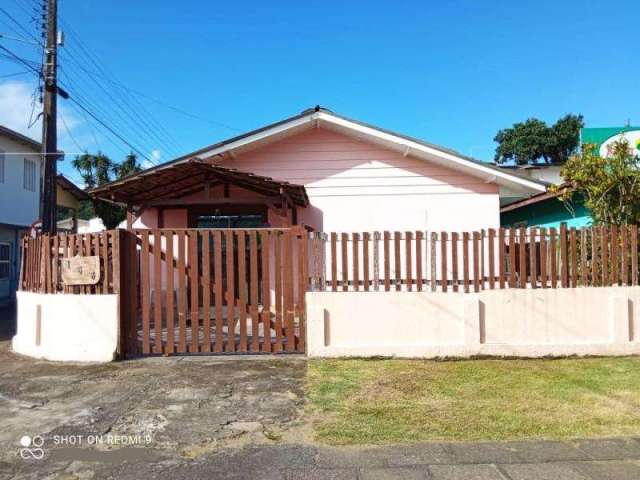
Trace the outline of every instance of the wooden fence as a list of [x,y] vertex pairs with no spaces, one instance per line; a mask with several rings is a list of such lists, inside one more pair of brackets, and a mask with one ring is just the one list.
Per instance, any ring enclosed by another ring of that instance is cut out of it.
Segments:
[[[42,293],[99,294],[119,293],[119,276],[120,260],[118,251],[119,239],[118,231],[113,230],[96,233],[76,234],[42,235],[35,238],[23,237],[21,245],[22,251],[19,286],[22,291]],[[98,283],[94,285],[78,286],[65,286],[62,281],[62,260],[76,256],[100,256],[100,275]]]
[[186,230],[156,229],[134,231],[138,262],[137,276],[139,312],[136,328],[136,344],[142,354],[261,352],[305,352],[304,322],[304,295],[307,291],[306,254],[306,233],[301,229],[214,229],[192,229]]
[[[120,230],[88,234],[43,236],[22,239],[20,290],[41,293],[120,294],[121,354],[305,352],[305,292],[310,291],[413,291],[476,292],[486,289],[525,288],[558,288],[638,285],[638,226],[593,227],[578,230],[559,228],[490,229],[471,232],[420,232],[309,233],[302,229],[186,229]],[[64,258],[76,256],[100,256],[100,278],[96,285],[69,286],[62,283],[61,266]]]
[[638,226],[618,226],[569,229],[563,225],[559,228],[526,228],[492,229],[469,232],[410,232],[310,233],[310,256],[309,261],[310,283],[312,290],[347,291],[431,291],[476,292],[486,289],[527,288],[563,288],[589,286],[638,285]]

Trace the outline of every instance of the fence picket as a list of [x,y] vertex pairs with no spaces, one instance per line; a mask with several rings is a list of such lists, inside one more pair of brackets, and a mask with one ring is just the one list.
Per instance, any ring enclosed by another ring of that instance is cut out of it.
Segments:
[[437,242],[437,233],[431,232],[430,253],[431,277],[430,275],[431,289],[432,291],[436,291],[437,287],[437,269],[436,271],[437,250],[436,246]]
[[342,277],[342,291],[349,291],[349,279],[348,256],[348,233],[342,233],[341,238],[341,255]]
[[291,352],[295,350],[294,312],[294,293],[293,264],[292,233],[288,232],[283,235],[284,239],[284,247],[283,251],[284,259],[284,297],[286,341],[286,351]]
[[560,238],[560,265],[561,285],[563,288],[567,288],[569,284],[568,279],[568,261],[567,238],[567,230],[566,223],[561,223],[559,232]]
[[363,286],[365,291],[370,291],[370,268],[369,270],[370,262],[369,252],[370,232],[364,232],[363,235],[363,282],[364,282]]
[[187,302],[186,259],[186,231],[178,231],[178,261],[177,265],[178,287],[178,333],[179,337],[178,342],[178,353],[186,353],[187,349],[186,341],[187,321],[187,311],[188,307]]
[[352,234],[352,254],[353,276],[353,291],[359,291],[360,282],[359,277],[359,239],[359,233],[356,232]]
[[519,231],[519,269],[518,284],[519,288],[526,288],[528,279],[527,278],[527,233],[525,227],[521,227]]
[[548,257],[547,250],[547,232],[546,228],[542,227],[539,232],[540,238],[540,282],[543,289],[547,289],[547,279],[548,281],[547,270]]
[[416,273],[416,291],[423,291],[423,251],[422,247],[423,239],[423,231],[415,231],[415,251]]
[[601,227],[601,233],[600,237],[601,243],[601,248],[602,266],[601,270],[602,276],[602,286],[609,286],[609,259],[609,233],[607,227]]
[[558,275],[557,262],[558,258],[557,245],[557,231],[553,226],[550,230],[549,255],[550,259],[551,281],[551,288],[557,288],[558,280]]
[[620,255],[621,257],[621,273],[620,277],[622,285],[629,285],[628,276],[628,226],[624,224],[621,228],[621,243],[622,243]]
[[406,291],[412,291],[413,287],[412,266],[412,232],[408,231],[405,234],[405,265],[406,287]]
[[400,291],[402,288],[402,283],[401,260],[401,248],[400,244],[401,240],[401,232],[396,231],[394,234],[394,257],[395,279],[395,287],[396,291]]
[[[203,314],[203,342],[201,346],[201,351],[206,352],[211,352],[211,275],[210,232],[207,230],[202,230],[201,236],[202,246],[202,255],[201,259],[202,265],[202,292]],[[169,263],[168,256],[169,251],[167,249],[167,264]]]
[[235,260],[234,243],[234,233],[231,229],[224,232],[225,240],[225,251],[226,277],[226,299],[227,313],[226,317],[227,329],[227,335],[226,352],[236,352],[236,315],[235,310],[236,306],[235,295],[235,277],[234,272],[236,264]]
[[473,273],[474,279],[473,283],[475,292],[480,292],[480,250],[479,246],[480,240],[480,233],[474,230],[473,235]]
[[577,272],[578,264],[577,240],[576,237],[576,230],[573,226],[570,230],[570,249],[571,267],[569,277],[569,283],[572,288],[576,288],[578,284],[578,270]]
[[282,316],[283,300],[282,296],[283,290],[283,272],[282,257],[281,253],[282,249],[282,232],[274,232],[273,239],[275,254],[275,306],[276,310],[275,315],[273,352],[277,353],[282,351]]
[[149,250],[149,231],[143,231],[141,237],[142,244],[141,247],[141,291],[140,293],[142,301],[142,347],[143,353],[147,354],[150,353],[150,295]]
[[247,352],[248,348],[247,309],[247,279],[246,256],[246,236],[245,231],[241,230],[236,232],[237,240],[238,276],[237,274],[238,289],[239,331],[240,336],[238,350],[240,352]]
[[587,254],[588,254],[587,247],[588,244],[587,239],[587,229],[581,229],[580,234],[580,274],[582,287],[588,285],[588,277]]
[[505,229],[501,227],[498,231],[498,250],[499,260],[498,264],[499,268],[499,288],[504,290],[506,282],[506,271],[505,264],[506,260],[505,243]]
[[443,292],[447,292],[448,286],[447,258],[447,232],[441,232],[440,242],[441,258],[441,283]]
[[383,235],[383,242],[384,264],[384,290],[389,292],[390,288],[390,236],[390,232],[384,230]]
[[489,288],[494,290],[495,286],[495,255],[494,251],[495,247],[495,229],[491,228],[488,231],[488,251],[489,273]]
[[463,232],[462,247],[463,245],[463,284],[465,293],[469,293],[469,232]]
[[260,232],[261,246],[262,274],[262,301],[263,305],[262,316],[263,340],[262,348],[264,352],[271,352],[272,347],[271,326],[271,278],[270,273],[271,233],[266,232]]
[[616,225],[612,225],[610,234],[611,244],[610,250],[611,259],[610,263],[611,267],[611,284],[613,285],[617,284],[620,285],[619,271],[618,262],[618,231]]
[[153,349],[154,353],[162,354],[162,348],[162,275],[161,264],[162,260],[161,256],[162,246],[161,233],[157,228],[152,231],[153,237],[153,257],[154,261],[153,266],[154,293],[153,298],[153,318],[154,322],[153,337]]
[[259,315],[258,311],[259,297],[259,284],[258,261],[258,251],[257,234],[255,230],[249,231],[250,271],[249,281],[250,303],[249,312],[251,320],[251,352],[260,352],[259,329]]
[[458,232],[451,232],[451,244],[452,278],[452,288],[454,292],[458,292],[459,288],[458,267]]
[[166,267],[167,275],[166,286],[167,290],[166,311],[167,336],[165,353],[169,355],[173,354],[175,350],[175,336],[174,313],[174,254],[173,239],[174,235],[173,231],[165,231],[166,245]]
[[[333,231],[330,236],[331,252],[331,283],[332,291],[337,291],[337,234]],[[277,236],[273,241],[277,242]]]
[[530,285],[533,289],[537,288],[538,279],[537,256],[537,227],[531,227],[529,233],[529,246],[530,268]]

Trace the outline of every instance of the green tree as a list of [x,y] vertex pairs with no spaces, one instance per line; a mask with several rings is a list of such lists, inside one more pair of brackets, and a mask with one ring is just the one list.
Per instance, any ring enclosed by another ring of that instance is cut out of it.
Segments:
[[564,189],[560,199],[568,203],[574,191],[584,194],[585,206],[590,210],[595,223],[600,224],[632,224],[640,222],[640,158],[632,153],[626,140],[614,143],[610,156],[600,157],[595,145],[588,144],[583,146],[581,154],[571,156],[562,169],[561,174],[570,187]]
[[564,164],[572,154],[576,152],[579,144],[579,133],[584,124],[582,115],[567,114],[550,127],[544,121],[534,118],[514,124],[511,128],[500,130],[493,140],[498,143],[494,158],[497,163],[515,163],[519,165],[532,164],[543,162],[547,164]]
[[[140,171],[141,167],[138,163],[137,158],[132,152],[120,163],[114,162],[108,157],[100,152],[94,155],[86,153],[78,156],[73,160],[72,164],[82,177],[87,188],[91,188],[102,185]],[[126,216],[125,208],[100,200],[91,200],[81,204],[78,216],[83,219],[87,219],[97,216],[101,218],[106,228],[111,229],[116,227]]]

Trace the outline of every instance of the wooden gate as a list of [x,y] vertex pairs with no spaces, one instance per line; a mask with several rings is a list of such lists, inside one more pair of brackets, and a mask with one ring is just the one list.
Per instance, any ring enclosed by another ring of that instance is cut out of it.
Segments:
[[300,228],[284,229],[166,229],[138,230],[124,233],[122,263],[127,284],[122,293],[124,342],[129,355],[204,353],[272,353],[305,351],[304,300],[308,279],[306,263],[307,232]]

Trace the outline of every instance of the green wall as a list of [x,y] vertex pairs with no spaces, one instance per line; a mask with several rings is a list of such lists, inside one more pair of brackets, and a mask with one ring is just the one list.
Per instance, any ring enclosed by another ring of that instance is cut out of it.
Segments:
[[501,225],[506,227],[515,225],[536,226],[549,228],[553,227],[558,228],[563,221],[569,227],[581,227],[590,226],[592,222],[592,218],[590,212],[584,205],[580,195],[574,195],[572,202],[573,211],[569,210],[565,204],[556,198],[552,198],[539,202],[521,207],[501,214]]

